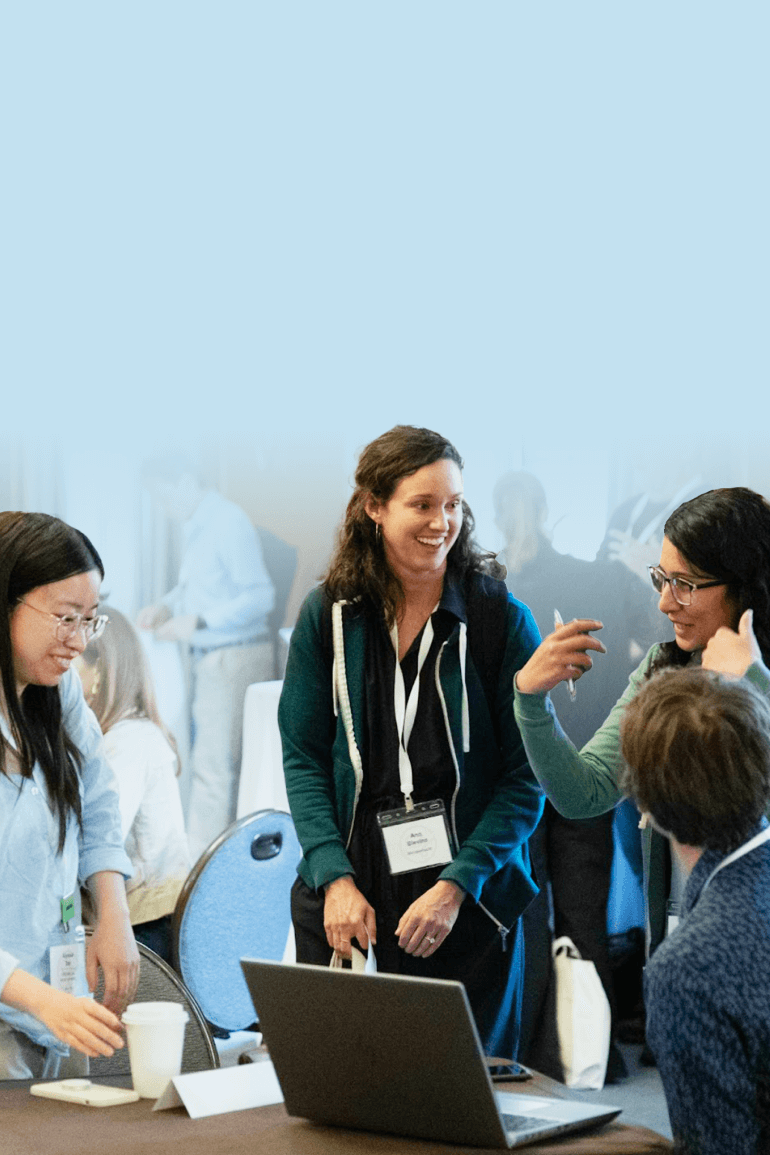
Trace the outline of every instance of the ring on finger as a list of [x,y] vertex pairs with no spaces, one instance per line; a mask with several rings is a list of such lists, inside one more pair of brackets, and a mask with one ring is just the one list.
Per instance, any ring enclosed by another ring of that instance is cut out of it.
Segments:
[[426,941],[432,945],[436,943],[436,938],[432,936],[426,936]]

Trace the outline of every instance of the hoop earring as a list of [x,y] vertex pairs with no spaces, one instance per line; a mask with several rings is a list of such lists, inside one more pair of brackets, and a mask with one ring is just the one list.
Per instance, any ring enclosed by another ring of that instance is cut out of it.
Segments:
[[381,540],[381,527],[379,523],[375,523],[375,540],[378,545]]

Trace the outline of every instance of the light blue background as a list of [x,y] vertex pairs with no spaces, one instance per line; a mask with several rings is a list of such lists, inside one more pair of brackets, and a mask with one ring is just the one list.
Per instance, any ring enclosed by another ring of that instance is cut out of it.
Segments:
[[86,453],[96,445],[123,455],[211,436],[283,446],[302,472],[305,448],[342,433],[350,454],[397,421],[431,425],[453,438],[486,491],[499,467],[537,467],[564,496],[585,482],[586,532],[593,542],[608,509],[592,506],[617,458],[702,453],[705,460],[743,442],[761,464],[768,409],[768,7],[749,3],[425,3],[169,2],[6,5],[0,42],[3,124],[2,367],[5,440],[54,433],[65,452]]

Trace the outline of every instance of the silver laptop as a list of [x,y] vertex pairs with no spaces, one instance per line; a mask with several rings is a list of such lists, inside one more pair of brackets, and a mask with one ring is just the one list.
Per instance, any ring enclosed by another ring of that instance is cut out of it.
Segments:
[[494,1090],[464,987],[460,982],[348,971],[243,958],[241,963],[261,1030],[283,1092],[288,1113],[324,1124],[481,1147],[510,1148],[608,1121],[620,1114],[617,1107]]

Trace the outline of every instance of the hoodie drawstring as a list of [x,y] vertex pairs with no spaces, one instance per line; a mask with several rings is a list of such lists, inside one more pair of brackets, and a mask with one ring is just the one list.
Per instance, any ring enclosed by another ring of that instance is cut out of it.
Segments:
[[467,634],[467,626],[465,622],[460,622],[459,645],[459,656],[462,685],[462,697],[461,714],[463,751],[467,754],[470,750],[470,736],[469,707],[466,678]]

